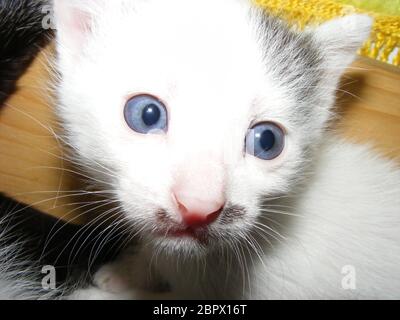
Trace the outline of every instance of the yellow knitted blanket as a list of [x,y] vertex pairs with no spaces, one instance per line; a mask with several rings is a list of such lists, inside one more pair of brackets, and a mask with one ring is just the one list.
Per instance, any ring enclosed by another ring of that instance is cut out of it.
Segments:
[[323,0],[253,0],[257,4],[274,14],[279,15],[293,25],[301,29],[308,25],[318,24],[336,17],[347,15],[353,13],[366,13],[374,17],[375,21],[370,39],[364,45],[359,54],[381,61],[392,64],[396,66],[400,66],[400,16],[377,12],[359,8],[355,6],[343,3],[347,1]]

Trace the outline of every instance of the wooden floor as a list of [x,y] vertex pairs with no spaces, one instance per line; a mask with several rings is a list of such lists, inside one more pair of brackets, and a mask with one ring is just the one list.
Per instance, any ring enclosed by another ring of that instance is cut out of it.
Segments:
[[[19,83],[20,89],[7,103],[0,112],[0,192],[4,192],[22,201],[51,214],[73,222],[83,222],[88,220],[91,214],[81,214],[87,210],[85,199],[77,195],[76,190],[81,190],[81,184],[76,174],[71,173],[76,169],[63,159],[63,151],[53,133],[58,127],[52,111],[52,104],[47,88],[49,75],[47,71],[46,56],[50,54],[48,50],[41,54]],[[386,157],[400,160],[400,69],[367,59],[360,59],[352,67],[343,79],[343,86],[339,93],[338,110],[341,117],[332,127],[352,141],[371,144]]]

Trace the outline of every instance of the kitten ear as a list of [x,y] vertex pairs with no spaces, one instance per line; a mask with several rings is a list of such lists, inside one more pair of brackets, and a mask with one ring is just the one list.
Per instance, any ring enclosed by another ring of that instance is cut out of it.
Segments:
[[352,63],[356,56],[357,51],[368,38],[370,34],[373,22],[372,18],[366,15],[356,14],[334,19],[323,24],[316,28],[313,33],[316,40],[324,56],[327,71],[340,76],[344,69]]
[[93,30],[95,17],[99,4],[102,0],[53,0],[54,10],[54,15],[58,41],[59,45],[71,52],[71,54],[79,56],[84,46]]

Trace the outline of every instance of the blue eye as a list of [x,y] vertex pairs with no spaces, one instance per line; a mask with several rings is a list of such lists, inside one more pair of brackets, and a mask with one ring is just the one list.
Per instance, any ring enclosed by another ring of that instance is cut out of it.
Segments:
[[264,122],[266,123],[261,123],[254,126],[249,130],[246,139],[246,152],[251,155],[264,160],[271,160],[278,157],[282,152],[284,148],[285,142],[285,135],[282,129],[278,125],[268,122]]
[[146,134],[158,134],[161,132],[167,132],[168,122],[167,112],[164,104],[155,97],[145,94],[135,96],[129,100],[126,104],[124,111],[125,120],[131,129],[139,133]]

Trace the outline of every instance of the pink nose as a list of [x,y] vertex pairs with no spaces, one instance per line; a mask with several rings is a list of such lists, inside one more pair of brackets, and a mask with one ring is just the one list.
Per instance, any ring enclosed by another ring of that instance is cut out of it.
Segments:
[[195,196],[190,196],[182,192],[178,192],[181,190],[176,190],[174,193],[175,198],[178,206],[179,212],[185,225],[193,228],[206,226],[212,223],[217,219],[221,212],[224,206],[225,202],[222,197],[216,197],[204,199]]

